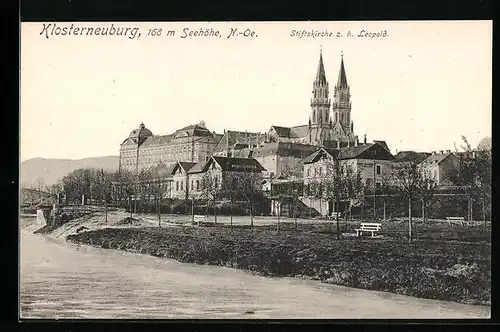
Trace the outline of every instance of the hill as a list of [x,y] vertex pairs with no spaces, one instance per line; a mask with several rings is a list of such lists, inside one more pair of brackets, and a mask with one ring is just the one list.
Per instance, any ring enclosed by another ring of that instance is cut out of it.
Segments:
[[105,170],[118,170],[119,158],[118,156],[104,156],[102,157],[95,157],[76,160],[68,159],[54,159],[34,158],[23,161],[20,166],[20,182],[23,187],[35,186],[39,181],[45,185],[50,185],[54,184],[60,179],[72,171],[79,168],[101,168]]

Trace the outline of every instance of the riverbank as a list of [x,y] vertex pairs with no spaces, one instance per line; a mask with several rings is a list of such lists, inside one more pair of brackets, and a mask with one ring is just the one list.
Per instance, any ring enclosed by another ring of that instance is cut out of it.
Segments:
[[271,226],[230,228],[222,225],[215,227],[166,227],[106,228],[91,230],[67,236],[67,241],[103,248],[116,249],[174,259],[181,262],[224,266],[250,271],[263,276],[294,277],[313,279],[332,284],[363,289],[389,292],[404,295],[478,305],[491,305],[491,247],[481,228],[449,228],[439,231],[439,225],[415,225],[414,232],[420,236],[410,245],[400,234],[405,225],[384,226],[387,230],[385,237],[379,239],[347,237],[337,240],[336,235],[331,233],[332,225],[328,223],[320,225],[301,225],[297,232],[292,224],[283,223],[280,235]]

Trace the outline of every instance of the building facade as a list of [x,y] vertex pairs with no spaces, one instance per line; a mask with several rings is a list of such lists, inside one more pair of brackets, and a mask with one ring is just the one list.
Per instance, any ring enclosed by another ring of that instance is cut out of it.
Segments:
[[163,163],[168,166],[172,166],[178,161],[194,162],[203,161],[212,155],[214,148],[220,140],[222,136],[208,130],[203,123],[192,125],[179,129],[175,133],[168,135],[154,135],[142,122],[138,129],[134,129],[130,134],[128,138],[124,140],[120,147],[119,169],[138,172],[142,169],[154,167],[160,163]]
[[458,177],[459,165],[459,161],[457,157],[449,150],[448,151],[439,153],[434,152],[421,163],[420,166],[425,175],[428,176],[435,181],[438,186],[454,185],[457,181]]

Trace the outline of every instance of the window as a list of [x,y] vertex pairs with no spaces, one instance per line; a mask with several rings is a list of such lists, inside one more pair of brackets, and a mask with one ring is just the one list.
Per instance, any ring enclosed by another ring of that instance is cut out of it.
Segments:
[[196,189],[199,190],[199,180],[196,180]]
[[310,174],[310,168],[308,168],[307,171],[307,175],[309,178]]
[[437,170],[434,170],[434,179],[437,179]]
[[376,184],[376,189],[381,189],[381,184],[382,183],[378,182]]
[[322,167],[320,167],[319,170],[319,175],[322,175]]
[[176,191],[179,191],[179,183],[180,182],[176,181]]
[[180,188],[182,192],[183,188],[184,181],[181,181],[181,188]]
[[191,190],[195,189],[194,188],[194,180],[192,180],[191,183]]
[[376,165],[376,174],[379,175],[381,174],[381,166],[380,165]]
[[218,178],[216,177],[214,177],[214,186],[217,190],[218,186]]

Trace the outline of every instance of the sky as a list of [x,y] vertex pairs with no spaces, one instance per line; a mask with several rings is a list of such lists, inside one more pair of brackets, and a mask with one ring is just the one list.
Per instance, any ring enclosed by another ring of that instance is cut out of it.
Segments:
[[[20,161],[36,157],[74,159],[119,154],[120,143],[142,122],[156,135],[171,133],[182,127],[204,121],[210,130],[223,133],[224,129],[257,132],[267,132],[272,125],[292,126],[308,124],[312,86],[316,74],[321,48],[332,99],[334,86],[337,80],[342,51],[351,95],[353,128],[361,141],[366,133],[368,141],[385,140],[393,153],[403,150],[426,151],[454,149],[454,143],[460,146],[462,134],[475,146],[483,137],[491,136],[492,62],[492,21],[390,22],[359,22],[252,22],[114,23],[110,22],[74,23],[72,28],[105,27],[137,27],[140,34],[123,36],[77,35],[49,35],[53,27],[69,28],[72,22],[57,22],[44,31],[43,23],[21,23]],[[181,37],[185,28],[191,31],[217,29],[222,37],[202,36]],[[293,30],[331,32],[333,37],[291,37]],[[253,31],[255,36],[227,36],[234,27],[240,32]],[[386,32],[385,37],[359,37],[362,30],[366,32]],[[147,35],[152,28],[163,29],[160,36]],[[176,31],[174,36],[167,36],[170,30]]]

